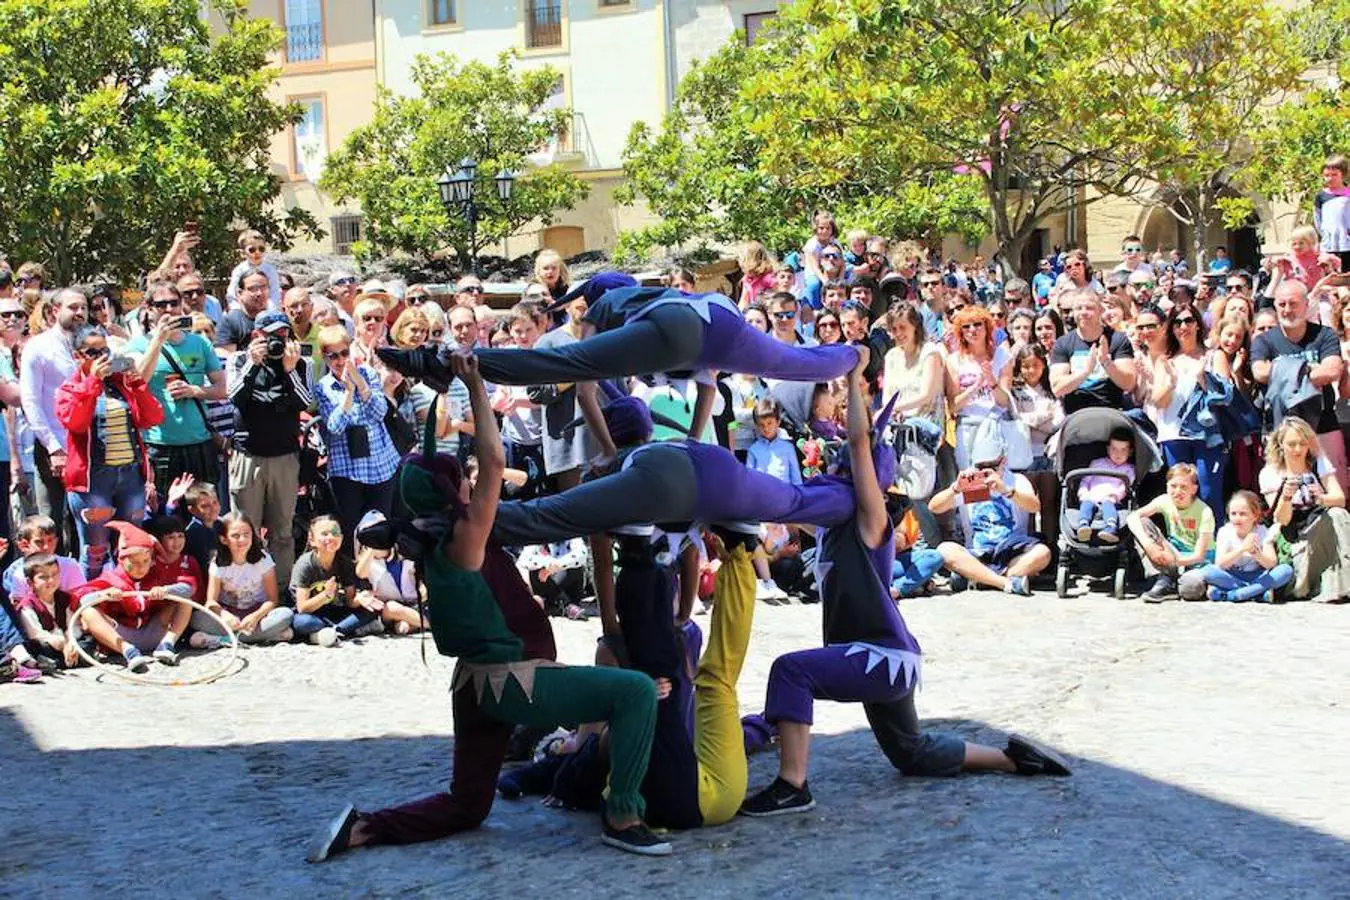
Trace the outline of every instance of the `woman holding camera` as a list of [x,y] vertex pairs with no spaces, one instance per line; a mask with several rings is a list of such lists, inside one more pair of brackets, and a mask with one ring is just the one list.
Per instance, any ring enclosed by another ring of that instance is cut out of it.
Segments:
[[148,451],[142,436],[143,430],[161,424],[165,412],[127,358],[110,356],[107,331],[100,325],[83,325],[74,333],[73,345],[78,368],[57,390],[55,411],[58,420],[68,431],[67,459],[62,478],[80,541],[80,561],[90,579],[99,575],[107,558],[109,545],[107,522],[113,518],[138,524],[145,516],[147,479],[152,478]]
[[380,378],[373,369],[359,365],[352,357],[352,344],[344,326],[327,326],[319,333],[319,344],[329,371],[315,388],[328,451],[328,475],[347,546],[351,546],[352,532],[361,517],[371,509],[390,516],[399,455],[383,422],[390,403],[382,390]]

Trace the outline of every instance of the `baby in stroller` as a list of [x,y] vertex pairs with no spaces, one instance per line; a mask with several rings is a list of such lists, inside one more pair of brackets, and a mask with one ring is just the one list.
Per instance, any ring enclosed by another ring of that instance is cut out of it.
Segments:
[[1119,473],[1125,480],[1108,475],[1086,475],[1079,484],[1078,497],[1080,502],[1077,538],[1084,543],[1090,542],[1095,534],[1099,541],[1109,544],[1118,544],[1120,523],[1119,508],[1127,499],[1131,485],[1135,483],[1136,473],[1131,460],[1134,450],[1134,432],[1127,428],[1116,428],[1109,436],[1106,456],[1095,459],[1089,464],[1091,469]]

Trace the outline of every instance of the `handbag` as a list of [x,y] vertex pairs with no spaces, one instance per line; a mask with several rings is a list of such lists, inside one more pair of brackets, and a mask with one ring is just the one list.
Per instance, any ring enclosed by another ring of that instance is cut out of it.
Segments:
[[404,417],[400,413],[397,406],[393,400],[388,400],[383,422],[393,444],[400,455],[406,454],[419,444],[418,429]]
[[1001,411],[983,418],[977,428],[972,443],[979,446],[988,442],[996,442],[1003,447],[1005,463],[1009,471],[1022,471],[1030,468],[1034,461],[1029,427],[1015,412]]
[[[211,441],[218,452],[227,452],[230,448],[230,440],[219,433],[211,424],[203,403],[197,398],[193,396],[192,401],[196,407],[210,436]],[[161,354],[169,363],[175,374],[186,383],[188,381],[187,376],[176,358],[167,345],[162,345]]]

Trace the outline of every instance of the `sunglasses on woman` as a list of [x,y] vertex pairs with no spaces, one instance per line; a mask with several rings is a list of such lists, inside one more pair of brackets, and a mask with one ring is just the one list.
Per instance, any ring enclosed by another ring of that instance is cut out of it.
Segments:
[[100,358],[109,355],[110,351],[106,346],[95,348],[86,348],[79,351],[80,355],[91,360]]
[[1192,316],[1182,316],[1184,317],[1179,317],[1173,320],[1173,326],[1191,325],[1195,325],[1197,320]]
[[344,349],[335,351],[327,351],[323,353],[324,358],[331,361],[333,360],[350,358],[350,348],[344,348]]

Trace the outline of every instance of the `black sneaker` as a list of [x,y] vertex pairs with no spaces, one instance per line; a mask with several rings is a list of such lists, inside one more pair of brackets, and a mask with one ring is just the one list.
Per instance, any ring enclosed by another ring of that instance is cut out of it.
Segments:
[[348,803],[333,819],[329,820],[311,840],[308,846],[306,857],[308,862],[317,863],[350,849],[350,838],[351,832],[359,817],[353,805]]
[[670,842],[653,833],[645,824],[640,822],[622,829],[614,829],[606,821],[603,827],[602,842],[612,847],[639,855],[654,856],[668,856],[674,851]]
[[1030,776],[1035,775],[1068,776],[1072,774],[1064,758],[1048,748],[1021,735],[1014,734],[1009,736],[1008,743],[1005,752],[1016,766],[1018,774]]
[[1150,603],[1160,603],[1166,601],[1179,599],[1179,594],[1174,580],[1167,575],[1159,575],[1154,584],[1143,596],[1144,601]]
[[954,594],[963,592],[967,590],[969,586],[968,579],[964,576],[953,573],[949,582],[950,592]]
[[815,802],[806,783],[799,789],[777,776],[769,786],[745,800],[739,810],[740,814],[752,817],[766,817],[805,812],[815,808]]

